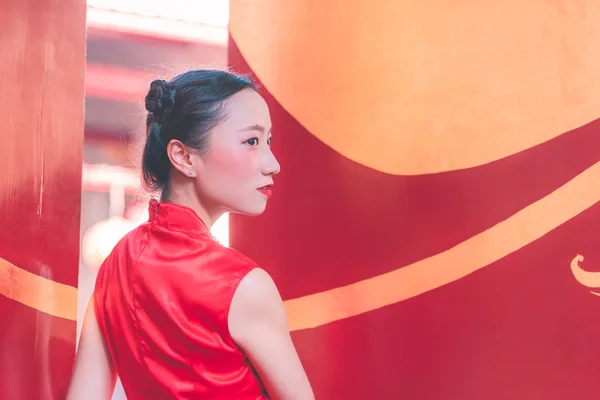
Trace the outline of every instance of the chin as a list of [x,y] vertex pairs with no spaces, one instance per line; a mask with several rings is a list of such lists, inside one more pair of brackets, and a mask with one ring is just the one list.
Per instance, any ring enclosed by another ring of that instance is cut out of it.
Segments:
[[265,210],[265,208],[260,209],[262,210],[255,210],[243,213],[249,216],[259,216],[263,214]]
[[249,207],[239,211],[241,213],[245,215],[252,216],[259,216],[264,213],[264,212],[266,208],[266,204],[263,205],[258,207]]

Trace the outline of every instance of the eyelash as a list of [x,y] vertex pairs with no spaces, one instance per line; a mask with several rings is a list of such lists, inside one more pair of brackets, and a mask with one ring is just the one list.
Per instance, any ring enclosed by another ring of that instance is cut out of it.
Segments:
[[[249,146],[254,146],[258,145],[259,140],[257,137],[253,137],[244,142],[246,144],[251,145]],[[267,144],[270,146],[272,141],[272,137],[271,137],[267,140]],[[256,142],[255,144],[250,143],[253,141],[257,141]]]

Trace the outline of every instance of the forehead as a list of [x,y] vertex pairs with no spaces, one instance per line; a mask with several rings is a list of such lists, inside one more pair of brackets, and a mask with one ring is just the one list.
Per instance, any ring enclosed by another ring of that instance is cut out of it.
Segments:
[[245,89],[230,97],[227,102],[225,112],[227,116],[223,124],[229,128],[238,129],[253,125],[260,125],[269,129],[271,125],[270,115],[268,107],[264,99],[256,91],[249,89]]

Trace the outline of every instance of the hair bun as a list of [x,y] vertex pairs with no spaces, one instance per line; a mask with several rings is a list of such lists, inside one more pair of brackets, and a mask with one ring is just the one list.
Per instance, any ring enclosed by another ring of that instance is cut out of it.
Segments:
[[149,91],[145,99],[145,106],[146,110],[152,113],[155,122],[162,123],[168,118],[175,104],[175,89],[174,85],[164,80],[155,80],[151,82]]

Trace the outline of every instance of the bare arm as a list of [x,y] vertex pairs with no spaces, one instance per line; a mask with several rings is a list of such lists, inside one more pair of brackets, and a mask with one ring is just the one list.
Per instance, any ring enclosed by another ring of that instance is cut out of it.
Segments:
[[233,339],[246,353],[264,384],[271,398],[275,400],[313,400],[314,396],[312,389],[298,356],[290,336],[287,319],[282,299],[271,277],[263,270],[258,268],[251,271],[241,282],[234,295],[229,314],[229,328]]
[[74,372],[69,389],[67,400],[109,400],[113,394],[117,378],[108,349],[107,349],[96,319],[94,308],[94,299],[93,295],[87,307],[84,319],[80,341],[75,362]]

